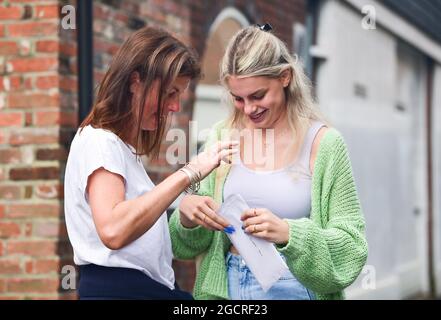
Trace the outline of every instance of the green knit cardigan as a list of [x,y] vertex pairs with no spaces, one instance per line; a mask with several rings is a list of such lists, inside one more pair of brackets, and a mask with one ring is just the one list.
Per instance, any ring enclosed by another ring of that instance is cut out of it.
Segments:
[[[289,269],[304,286],[313,291],[318,299],[344,299],[344,289],[355,281],[366,261],[368,249],[364,233],[365,224],[353,177],[351,165],[346,145],[342,136],[336,129],[330,128],[321,139],[315,163],[312,181],[310,218],[286,219],[289,225],[289,242],[285,245],[276,247],[286,258]],[[174,257],[178,259],[197,259],[197,271],[193,294],[195,299],[229,299],[225,256],[231,245],[230,241],[224,232],[208,230],[200,226],[193,228],[185,228],[180,222],[178,208],[170,217],[169,226]],[[223,187],[231,165],[222,164],[201,182],[199,194],[212,197],[220,205],[223,200]],[[214,127],[206,145],[208,146],[220,139],[222,129],[226,129],[224,121]]]

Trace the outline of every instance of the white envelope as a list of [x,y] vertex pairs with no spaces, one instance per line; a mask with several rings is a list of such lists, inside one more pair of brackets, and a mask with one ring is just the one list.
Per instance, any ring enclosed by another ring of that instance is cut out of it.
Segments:
[[217,213],[228,220],[235,227],[235,232],[231,234],[227,234],[233,244],[265,292],[269,290],[274,283],[284,274],[289,270],[285,262],[276,249],[273,243],[253,236],[246,233],[242,229],[242,222],[240,218],[244,211],[250,208],[243,198],[238,194],[233,194],[226,198]]

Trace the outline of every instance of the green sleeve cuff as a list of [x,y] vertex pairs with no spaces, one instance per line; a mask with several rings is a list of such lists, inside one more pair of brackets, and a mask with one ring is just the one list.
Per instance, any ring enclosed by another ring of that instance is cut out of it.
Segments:
[[209,235],[211,231],[199,225],[193,228],[188,228],[182,225],[179,215],[179,209],[176,209],[172,215],[170,219],[170,225],[172,225],[179,236],[181,238],[185,241],[190,242],[188,243],[194,242],[198,242],[205,238]]
[[305,245],[308,239],[309,229],[312,222],[309,218],[305,218],[293,220],[294,219],[283,219],[288,222],[289,228],[289,241],[285,244],[280,244],[276,245],[277,250],[285,256],[293,259],[301,256],[304,252]]

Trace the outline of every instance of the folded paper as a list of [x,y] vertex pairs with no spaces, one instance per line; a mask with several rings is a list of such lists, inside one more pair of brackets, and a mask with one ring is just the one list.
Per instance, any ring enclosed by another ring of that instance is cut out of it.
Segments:
[[273,243],[253,236],[244,232],[242,228],[243,223],[240,219],[243,212],[249,208],[244,199],[238,194],[234,194],[227,197],[217,212],[233,225],[236,231],[231,234],[227,234],[233,244],[265,292],[269,290],[274,283],[284,274],[289,270],[285,262],[275,247]]

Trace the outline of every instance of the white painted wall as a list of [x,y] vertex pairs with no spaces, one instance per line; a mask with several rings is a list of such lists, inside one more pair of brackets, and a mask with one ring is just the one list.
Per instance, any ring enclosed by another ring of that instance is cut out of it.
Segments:
[[[348,145],[360,198],[366,221],[366,234],[369,244],[368,271],[375,270],[376,288],[370,289],[362,286],[365,273],[347,291],[348,298],[372,299],[400,299],[422,292],[426,292],[428,288],[427,269],[427,247],[426,236],[427,206],[425,130],[424,106],[426,73],[423,55],[401,44],[398,39],[378,25],[376,30],[364,30],[361,26],[362,15],[341,1],[328,0],[321,3],[316,51],[326,58],[317,65],[316,87],[320,106],[333,125],[342,132]],[[356,88],[363,88],[364,96],[356,95]],[[397,103],[404,107],[404,111],[397,111]],[[420,212],[415,214],[415,208]]]

